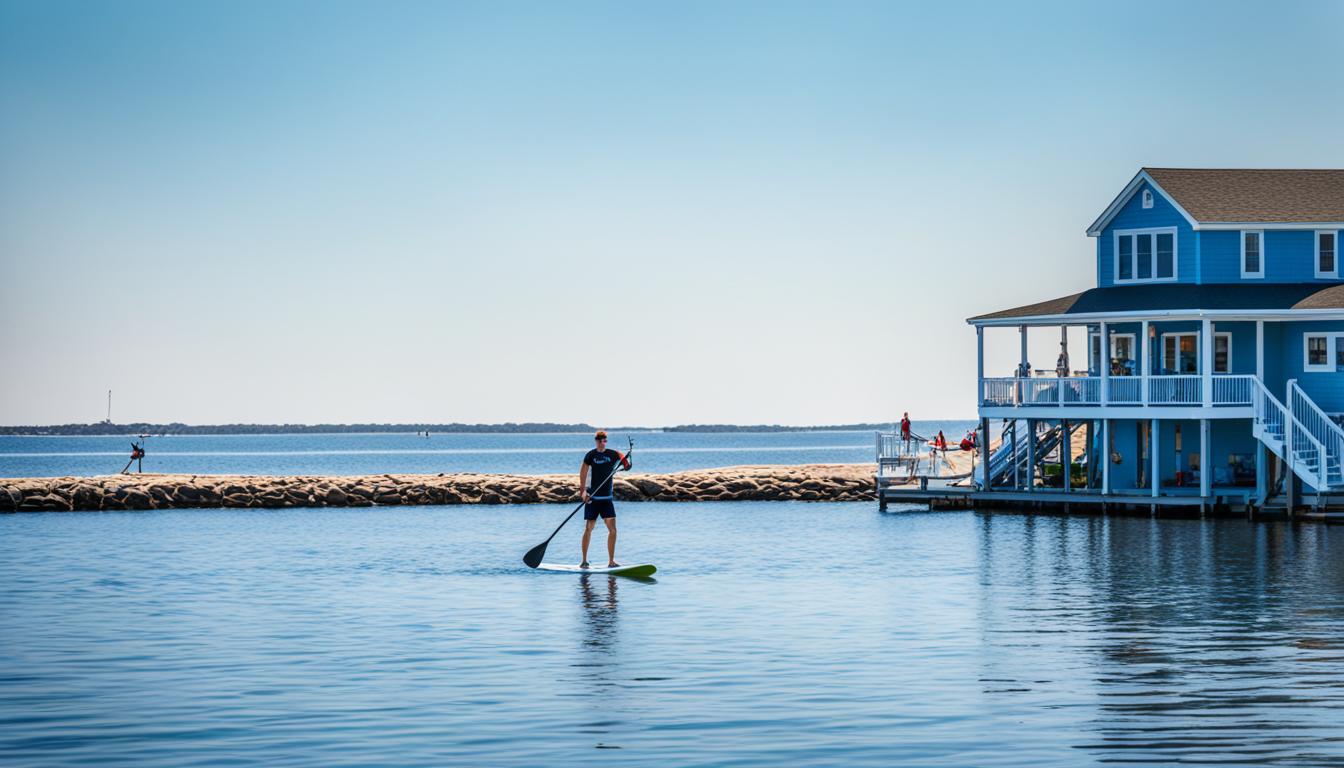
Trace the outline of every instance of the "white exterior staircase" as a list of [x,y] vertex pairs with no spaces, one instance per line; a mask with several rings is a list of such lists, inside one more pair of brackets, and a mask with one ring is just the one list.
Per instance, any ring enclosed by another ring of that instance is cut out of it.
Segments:
[[1344,428],[1330,419],[1298,385],[1296,380],[1289,380],[1287,387],[1287,397],[1288,405],[1295,419],[1321,444],[1324,487],[1317,487],[1322,491],[1335,491],[1344,490]]
[[1318,492],[1327,492],[1344,489],[1344,474],[1341,463],[1344,459],[1344,429],[1333,423],[1297,385],[1295,380],[1288,383],[1288,400],[1291,406],[1286,406],[1271,394],[1259,379],[1255,377],[1253,400],[1253,433],[1268,449],[1281,459],[1299,478]]

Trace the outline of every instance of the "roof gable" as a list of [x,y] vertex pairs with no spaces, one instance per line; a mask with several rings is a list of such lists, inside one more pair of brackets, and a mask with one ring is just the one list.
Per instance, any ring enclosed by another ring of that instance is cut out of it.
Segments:
[[1145,168],[1146,172],[1201,223],[1223,222],[1288,223],[1329,223],[1344,222],[1344,169],[1197,169]]
[[1196,229],[1227,224],[1264,224],[1344,226],[1344,169],[1209,169],[1143,168],[1087,230],[1088,236],[1097,236],[1145,182],[1163,195]]
[[1198,221],[1169,193],[1145,169],[1141,169],[1088,229],[1086,233],[1090,236],[1098,236],[1114,218],[1118,215],[1145,184],[1164,197],[1167,202],[1193,227],[1198,228]]

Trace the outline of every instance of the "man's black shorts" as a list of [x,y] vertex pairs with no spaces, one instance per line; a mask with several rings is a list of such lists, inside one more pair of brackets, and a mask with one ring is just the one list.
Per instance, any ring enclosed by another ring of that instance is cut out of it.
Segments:
[[604,519],[614,518],[616,515],[613,500],[609,499],[599,500],[594,499],[588,502],[584,508],[584,519],[587,521],[592,521],[597,519],[599,515]]

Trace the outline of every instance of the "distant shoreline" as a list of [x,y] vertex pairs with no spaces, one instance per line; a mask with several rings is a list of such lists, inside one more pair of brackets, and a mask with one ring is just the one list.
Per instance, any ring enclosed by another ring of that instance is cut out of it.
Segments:
[[[216,435],[347,434],[411,434],[423,432],[447,434],[580,434],[593,432],[597,427],[587,424],[537,423],[467,424],[264,424],[189,425],[180,423],[162,424],[140,423],[114,424],[103,423],[42,426],[0,426],[0,436],[71,436]],[[612,432],[719,433],[756,433],[866,431],[888,430],[894,428],[894,422],[886,422],[812,426],[697,424],[663,427],[617,426],[604,428]],[[919,421],[974,421],[969,419],[923,419]]]

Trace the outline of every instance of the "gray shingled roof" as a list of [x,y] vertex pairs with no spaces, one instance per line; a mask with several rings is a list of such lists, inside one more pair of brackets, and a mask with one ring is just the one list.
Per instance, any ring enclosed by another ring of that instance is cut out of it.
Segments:
[[971,322],[1042,316],[1069,315],[1127,311],[1344,309],[1344,284],[1324,285],[1319,283],[1297,284],[1213,284],[1197,285],[1168,283],[1090,289],[1081,293],[970,318]]
[[1198,222],[1344,222],[1344,169],[1206,169],[1144,168],[1146,172]]

